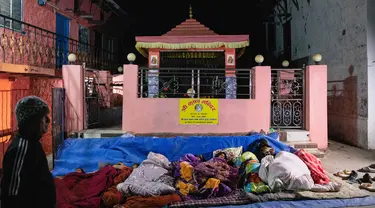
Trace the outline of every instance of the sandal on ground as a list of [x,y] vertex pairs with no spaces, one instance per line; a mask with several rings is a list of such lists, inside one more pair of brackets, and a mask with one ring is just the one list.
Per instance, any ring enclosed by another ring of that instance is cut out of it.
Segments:
[[375,192],[375,187],[373,187],[372,183],[362,183],[359,187],[360,189],[364,189],[371,192]]
[[347,179],[349,183],[356,183],[357,181],[358,173],[357,172],[353,170],[350,174],[348,178],[345,179]]
[[340,177],[344,179],[350,178],[349,177],[351,173],[351,171],[349,170],[342,170],[344,171],[340,171],[333,174],[335,176]]
[[361,178],[356,180],[361,184],[364,183],[373,183],[374,179],[373,181],[373,177],[372,179],[371,176],[367,173]]
[[366,167],[364,167],[358,170],[359,172],[374,173],[375,173],[375,164],[371,164],[373,165],[370,165]]

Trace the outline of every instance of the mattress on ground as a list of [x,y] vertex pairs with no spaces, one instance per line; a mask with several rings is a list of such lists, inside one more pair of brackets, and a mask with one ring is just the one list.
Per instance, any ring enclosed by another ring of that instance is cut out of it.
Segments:
[[256,134],[248,136],[207,136],[185,137],[164,138],[144,137],[132,137],[126,138],[120,137],[116,138],[86,139],[68,139],[59,148],[55,162],[55,167],[52,173],[55,176],[62,176],[74,171],[78,167],[82,168],[87,172],[96,171],[99,167],[99,163],[112,163],[122,162],[126,165],[130,166],[135,163],[139,164],[146,159],[149,152],[153,152],[163,154],[171,161],[176,161],[182,156],[188,153],[195,154],[203,154],[206,159],[210,159],[214,150],[232,147],[237,147],[242,146],[245,150],[254,151],[255,147],[254,143],[263,138],[267,140],[270,145],[274,148],[276,153],[282,150],[290,152],[295,149],[276,140],[278,136],[277,132],[268,135]]
[[[346,199],[342,199],[320,200],[313,200],[291,201],[279,201],[265,202],[243,205],[237,205],[221,206],[219,207],[232,208],[302,208],[300,207],[307,208],[337,208],[350,207],[371,206],[375,206],[375,197],[370,197],[360,198]],[[215,207],[210,208],[217,208],[217,206],[213,206]]]

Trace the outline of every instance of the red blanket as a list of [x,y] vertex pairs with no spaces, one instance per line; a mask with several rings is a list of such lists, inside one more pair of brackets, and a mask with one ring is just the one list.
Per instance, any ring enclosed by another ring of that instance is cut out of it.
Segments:
[[121,172],[111,166],[107,166],[94,173],[87,174],[81,173],[71,173],[67,175],[62,179],[55,178],[57,201],[57,208],[99,208],[102,194],[114,183],[114,178]]
[[311,175],[316,185],[317,184],[328,184],[330,181],[327,175],[325,174],[321,161],[313,155],[307,152],[303,149],[301,149],[294,153],[307,165],[311,173]]

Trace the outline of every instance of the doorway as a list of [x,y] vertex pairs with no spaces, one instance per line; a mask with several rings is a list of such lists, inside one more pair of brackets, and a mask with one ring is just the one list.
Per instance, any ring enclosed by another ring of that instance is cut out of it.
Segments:
[[69,52],[69,38],[68,40],[69,34],[69,28],[70,20],[66,17],[58,13],[56,13],[56,67],[58,68],[62,68],[62,65],[68,64],[68,59],[67,59]]

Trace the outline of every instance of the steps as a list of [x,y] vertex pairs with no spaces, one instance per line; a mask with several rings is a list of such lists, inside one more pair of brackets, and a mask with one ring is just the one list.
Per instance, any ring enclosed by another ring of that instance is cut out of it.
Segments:
[[305,130],[295,129],[285,129],[280,131],[280,141],[289,142],[306,142],[310,141],[309,136],[309,131]]
[[325,152],[318,149],[318,148],[317,144],[309,141],[307,142],[283,142],[286,144],[296,149],[303,149],[307,152],[317,157],[318,158],[324,158]]
[[83,138],[103,138],[118,137],[123,135],[125,133],[120,129],[89,129],[84,132],[83,133]]
[[290,146],[291,146],[296,149],[304,149],[309,153],[319,158],[323,158],[325,153],[322,151],[318,149],[318,145],[317,144],[310,141],[309,136],[309,131],[305,130],[297,129],[284,129],[280,131],[280,141],[285,143]]

